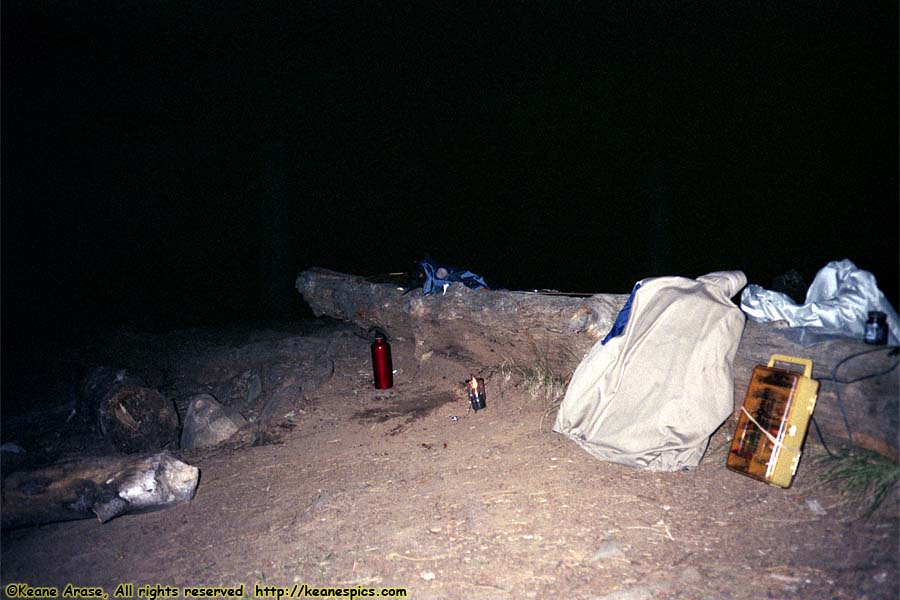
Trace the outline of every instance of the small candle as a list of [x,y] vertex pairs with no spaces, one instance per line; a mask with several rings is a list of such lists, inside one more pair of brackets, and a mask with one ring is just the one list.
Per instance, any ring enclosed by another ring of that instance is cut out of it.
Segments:
[[472,408],[475,412],[486,407],[486,397],[483,378],[477,378],[473,375],[467,383],[467,388],[469,400]]

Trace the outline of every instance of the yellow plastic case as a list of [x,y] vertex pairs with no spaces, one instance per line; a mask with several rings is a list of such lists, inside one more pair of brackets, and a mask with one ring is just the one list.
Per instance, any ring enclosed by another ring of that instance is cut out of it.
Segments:
[[[774,354],[770,359],[767,366],[760,365],[754,368],[738,421],[726,466],[731,470],[782,488],[788,488],[791,484],[799,463],[802,448],[816,402],[819,383],[811,378],[812,360]],[[804,366],[803,375],[798,372],[774,368],[775,362],[780,362]]]

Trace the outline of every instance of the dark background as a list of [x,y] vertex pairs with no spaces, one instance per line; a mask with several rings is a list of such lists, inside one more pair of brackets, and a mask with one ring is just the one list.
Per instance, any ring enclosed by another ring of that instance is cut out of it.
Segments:
[[13,378],[47,348],[110,327],[157,329],[269,319],[294,319],[309,315],[292,285],[297,272],[312,265],[365,275],[408,270],[423,254],[473,270],[498,287],[627,293],[636,279],[663,274],[695,276],[718,269],[739,269],[767,288],[784,271],[796,268],[808,281],[830,260],[849,258],[874,274],[896,307],[898,292],[898,21],[897,2],[687,2],[519,3],[451,2],[397,6],[346,2],[6,2],[2,5],[2,351],[4,377]]

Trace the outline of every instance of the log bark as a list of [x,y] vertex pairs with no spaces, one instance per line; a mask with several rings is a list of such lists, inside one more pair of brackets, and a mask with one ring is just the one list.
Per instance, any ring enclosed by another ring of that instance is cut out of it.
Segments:
[[[421,360],[433,353],[440,353],[479,365],[492,366],[505,363],[529,368],[539,363],[563,378],[572,373],[586,353],[607,333],[628,296],[615,294],[598,294],[586,297],[469,289],[460,283],[450,286],[444,295],[423,296],[420,290],[407,291],[396,285],[370,282],[366,278],[315,268],[302,272],[295,281],[298,290],[317,316],[323,315],[355,324],[363,328],[378,327],[394,339],[414,339],[417,359]],[[847,356],[874,348],[850,338],[834,338],[806,347],[788,338],[790,329],[783,323],[758,323],[747,321],[734,363],[734,411],[740,411],[754,366],[767,363],[771,355],[777,353],[812,359],[814,378],[830,377],[834,366]],[[851,384],[840,384],[840,395],[855,444],[898,459],[898,405],[900,381],[896,368],[892,373]],[[827,440],[847,440],[848,434],[837,398],[835,383],[822,379],[815,417]],[[882,371],[894,362],[887,349],[855,358],[842,367],[837,378],[847,380],[860,375]]]
[[2,529],[95,517],[102,523],[122,514],[162,509],[192,499],[199,477],[199,470],[175,458],[166,452],[146,456],[119,456],[93,457],[64,462],[40,469],[14,472],[4,476],[2,488]]

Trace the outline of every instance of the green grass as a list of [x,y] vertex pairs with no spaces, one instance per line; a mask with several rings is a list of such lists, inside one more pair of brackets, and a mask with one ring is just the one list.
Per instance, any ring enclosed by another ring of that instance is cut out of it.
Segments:
[[548,408],[558,401],[564,393],[568,382],[568,377],[563,377],[555,373],[546,359],[540,357],[526,367],[505,360],[499,367],[500,373],[507,383],[515,376],[521,379],[528,394],[531,399],[544,401]]
[[499,367],[499,371],[505,382],[510,382],[513,378],[520,379],[528,395],[532,400],[541,402],[545,408],[539,424],[539,430],[543,431],[543,422],[560,404],[564,395],[571,377],[571,373],[564,377],[555,371],[542,354],[538,353],[536,358],[529,366],[523,366],[509,360],[504,360]]
[[849,452],[835,456],[820,456],[813,461],[820,472],[820,484],[837,487],[848,503],[857,505],[860,509],[863,517],[868,518],[880,507],[885,500],[900,491],[900,465],[888,458],[867,450],[857,448]]

